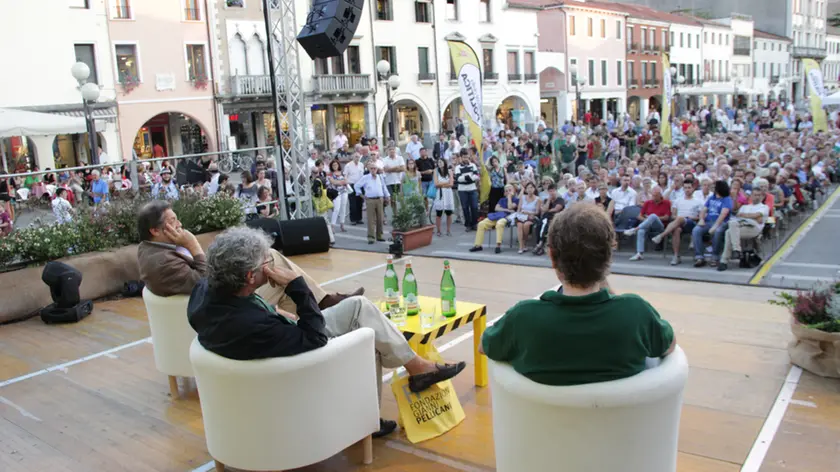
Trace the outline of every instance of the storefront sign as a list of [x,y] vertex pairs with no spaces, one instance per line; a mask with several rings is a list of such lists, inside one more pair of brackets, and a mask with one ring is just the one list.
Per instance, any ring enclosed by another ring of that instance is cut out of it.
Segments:
[[156,88],[158,91],[175,90],[175,78],[174,74],[156,74]]

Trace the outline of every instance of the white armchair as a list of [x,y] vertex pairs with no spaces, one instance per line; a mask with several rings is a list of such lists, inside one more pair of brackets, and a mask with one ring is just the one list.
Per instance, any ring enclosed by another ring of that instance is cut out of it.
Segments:
[[156,368],[161,372],[169,376],[170,391],[173,399],[179,398],[177,377],[194,377],[193,370],[190,361],[190,345],[196,335],[188,320],[187,309],[189,297],[185,295],[178,295],[167,297],[160,297],[152,293],[148,288],[143,288],[143,298],[150,324]]
[[672,472],[676,470],[678,435],[683,392],[688,375],[688,364],[684,352],[678,347],[661,364],[630,378],[607,382],[564,387],[540,385],[517,373],[510,365],[490,361],[490,374],[496,466],[498,472],[521,472],[559,470],[585,472]]
[[297,356],[245,361],[230,360],[203,349],[197,338],[192,344],[190,354],[201,400],[201,407],[208,450],[215,461],[217,470],[222,471],[225,465],[238,469],[256,471],[294,469],[322,461],[340,452],[358,441],[363,441],[364,464],[372,463],[372,434],[379,429],[379,413],[373,329],[361,328],[330,340],[326,346]]

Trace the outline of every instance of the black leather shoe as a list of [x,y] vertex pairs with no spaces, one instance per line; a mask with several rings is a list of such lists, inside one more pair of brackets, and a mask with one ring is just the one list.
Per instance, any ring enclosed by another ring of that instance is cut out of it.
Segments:
[[388,435],[392,433],[396,429],[397,425],[396,421],[387,420],[380,418],[380,429],[376,432],[372,434],[372,438],[380,438]]
[[453,378],[465,368],[466,363],[462,361],[455,364],[436,364],[437,368],[435,371],[409,376],[409,388],[412,392],[417,393],[425,390],[437,383]]

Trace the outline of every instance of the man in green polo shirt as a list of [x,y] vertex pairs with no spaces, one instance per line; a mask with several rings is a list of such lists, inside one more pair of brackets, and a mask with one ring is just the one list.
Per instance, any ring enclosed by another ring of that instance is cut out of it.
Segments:
[[482,339],[482,350],[490,359],[511,364],[516,371],[538,383],[550,385],[573,385],[610,381],[633,376],[645,370],[646,358],[664,357],[672,352],[676,344],[673,329],[648,302],[635,294],[613,295],[605,282],[611,258],[614,230],[607,216],[596,205],[578,205],[566,210],[555,218],[549,231],[547,245],[552,263],[563,286],[563,292],[548,291],[537,300],[523,301],[511,308],[497,323],[486,330]]

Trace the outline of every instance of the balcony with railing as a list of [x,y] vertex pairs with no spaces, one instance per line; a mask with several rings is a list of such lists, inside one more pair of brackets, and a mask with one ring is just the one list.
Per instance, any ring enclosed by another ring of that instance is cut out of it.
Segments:
[[684,82],[681,84],[677,84],[680,86],[702,86],[703,84],[703,80],[698,78],[686,78]]
[[230,79],[230,94],[239,97],[250,97],[269,96],[272,92],[270,75],[263,75],[251,76],[248,75],[244,76],[232,76]]
[[780,76],[778,75],[772,75],[770,79],[770,84],[771,86],[778,85],[780,81]]
[[644,83],[645,87],[654,88],[656,88],[660,86],[660,81],[659,79],[651,78],[647,78],[649,79],[645,79]]
[[737,56],[750,56],[751,54],[751,49],[748,47],[737,47],[733,49],[733,54]]
[[367,93],[373,91],[369,74],[344,74],[342,75],[313,75],[313,91],[318,94],[331,95],[357,93]]
[[657,47],[653,44],[646,44],[642,45],[642,51],[645,53],[653,53],[657,51]]
[[538,80],[538,75],[535,73],[525,73],[524,76],[524,80],[527,82],[534,82]]
[[489,72],[485,71],[484,74],[484,80],[487,81],[498,81],[499,79],[499,73],[493,72]]
[[429,81],[430,82],[436,80],[436,73],[426,72],[421,72],[419,73],[418,74],[418,81],[423,82]]
[[823,48],[809,47],[794,47],[792,53],[793,57],[798,58],[807,58],[824,59],[827,55],[827,51]]
[[628,84],[630,88],[638,88],[639,86],[639,79],[635,78],[631,78],[628,80]]
[[508,72],[508,81],[511,82],[521,82],[523,79],[523,74],[519,73],[514,73]]
[[658,50],[662,53],[670,53],[671,47],[670,43],[665,45],[660,45],[658,48]]
[[626,44],[626,48],[628,52],[637,52],[640,50],[639,47],[639,43],[635,42],[627,42]]

